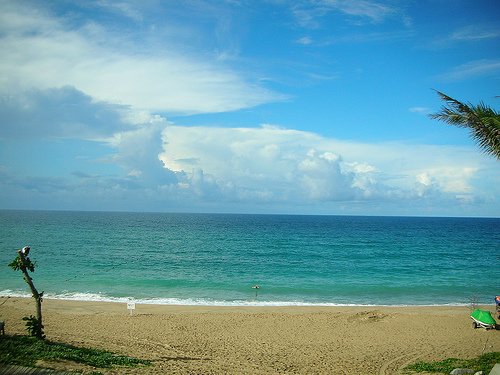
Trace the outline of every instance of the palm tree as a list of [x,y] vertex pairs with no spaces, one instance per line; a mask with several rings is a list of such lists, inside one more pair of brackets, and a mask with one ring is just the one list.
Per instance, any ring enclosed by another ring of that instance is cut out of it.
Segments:
[[500,113],[481,102],[475,106],[471,104],[465,104],[457,100],[452,98],[441,92],[437,91],[437,93],[446,104],[442,108],[440,112],[430,115],[431,119],[436,119],[452,125],[469,128],[471,137],[477,141],[478,145],[482,148],[484,152],[496,156],[500,161]]

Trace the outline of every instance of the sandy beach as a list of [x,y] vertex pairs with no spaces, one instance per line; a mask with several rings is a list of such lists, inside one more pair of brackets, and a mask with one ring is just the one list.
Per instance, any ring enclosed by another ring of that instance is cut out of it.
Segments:
[[[485,352],[500,351],[500,331],[487,331],[483,329],[472,330],[468,307],[226,307],[192,306],[138,305],[133,315],[129,314],[126,304],[115,303],[45,300],[43,304],[45,330],[48,339],[83,346],[100,348],[153,361],[153,365],[146,368],[99,370],[103,373],[116,374],[381,374],[401,374],[404,366],[419,360],[436,360],[452,357],[475,357]],[[0,319],[6,321],[6,334],[25,334],[23,316],[34,314],[34,302],[27,298],[0,298]],[[66,368],[72,364],[50,364],[54,368]],[[494,306],[484,306],[492,312]],[[95,369],[81,368],[89,372]]]

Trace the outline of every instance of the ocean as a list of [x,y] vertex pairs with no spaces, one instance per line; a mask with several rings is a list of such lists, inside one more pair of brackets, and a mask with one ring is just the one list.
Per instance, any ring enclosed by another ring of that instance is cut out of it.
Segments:
[[29,296],[29,290],[19,271],[15,272],[6,265],[16,257],[16,250],[26,245],[31,245],[30,258],[36,262],[36,269],[32,276],[37,289],[45,292],[45,298],[167,304],[205,305],[465,305],[473,302],[493,304],[494,295],[500,295],[500,218],[450,218],[208,214],[27,211],[4,211],[0,213],[0,296]]

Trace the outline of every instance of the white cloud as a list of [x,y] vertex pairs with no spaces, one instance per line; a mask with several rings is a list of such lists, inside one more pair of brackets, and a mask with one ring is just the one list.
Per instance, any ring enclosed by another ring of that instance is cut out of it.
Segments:
[[449,36],[450,41],[479,41],[489,39],[494,39],[500,37],[500,29],[496,28],[487,28],[480,26],[470,25],[457,30]]
[[301,26],[311,28],[318,28],[320,25],[320,19],[330,13],[337,12],[350,17],[357,22],[367,20],[372,23],[380,23],[390,17],[400,15],[403,22],[408,24],[409,20],[406,16],[402,16],[399,10],[393,7],[375,1],[363,0],[323,0],[319,1],[306,1],[293,6],[292,9],[294,15]]
[[369,19],[373,22],[382,22],[384,19],[397,13],[395,9],[386,5],[384,5],[374,1],[356,0],[347,0],[343,1],[331,0],[324,0],[323,3],[327,6],[340,11],[350,16],[365,17]]
[[304,195],[310,199],[337,199],[336,192],[341,196],[350,195],[350,175],[340,170],[340,158],[327,150],[317,150],[313,148],[314,142],[306,138],[316,138],[316,135],[268,126],[260,128],[210,128],[169,126],[163,131],[164,149],[160,157],[166,168],[189,173],[200,170],[211,178],[220,190],[231,194],[230,199],[245,197],[279,200],[292,200]]
[[448,33],[444,33],[437,36],[426,46],[426,48],[437,49],[449,48],[461,43],[478,43],[485,42],[496,39],[500,37],[500,29],[495,26],[477,24],[475,25],[471,25],[465,26]]
[[[100,142],[105,142],[113,153],[103,161],[121,166],[123,174],[91,174],[77,171],[67,178],[23,176],[7,168],[1,169],[0,200],[4,207],[30,207],[48,208],[57,203],[60,208],[75,209],[75,201],[90,209],[122,209],[125,202],[127,209],[227,212],[282,212],[414,214],[423,213],[464,215],[468,208],[477,207],[469,212],[490,212],[488,207],[497,205],[500,182],[496,160],[483,155],[473,148],[392,143],[371,144],[341,141],[309,132],[299,131],[268,125],[256,128],[185,127],[172,125],[163,118],[144,113],[127,118],[131,128],[116,130],[112,137],[101,137]],[[486,207],[485,211],[477,211],[479,206]]]
[[116,0],[99,0],[97,4],[99,7],[108,8],[113,12],[122,15],[131,19],[135,21],[143,21],[143,14],[135,7],[139,4],[135,2],[122,1]]
[[292,203],[375,200],[384,201],[408,201],[418,198],[440,199],[444,197],[453,201],[460,195],[482,195],[473,185],[473,180],[485,161],[475,150],[447,147],[401,144],[397,143],[369,144],[346,142],[325,138],[313,133],[268,126],[257,128],[212,128],[168,126],[163,132],[163,152],[159,155],[165,167],[179,173],[184,173],[183,188],[199,193],[200,180],[205,183],[208,175],[211,193],[217,192],[217,196],[226,200],[249,199],[268,201],[284,201]]
[[440,75],[439,78],[446,81],[458,81],[481,76],[498,76],[500,73],[500,59],[484,59],[482,60],[477,60],[466,63],[455,67],[448,72]]
[[115,150],[115,152],[109,161],[120,165],[125,171],[126,175],[133,178],[141,185],[150,188],[156,188],[161,185],[170,184],[176,184],[177,178],[174,173],[164,168],[158,156],[162,149],[161,133],[169,123],[161,116],[150,116],[146,119],[144,115],[140,117],[143,122],[135,124],[135,129],[116,133],[111,137],[107,139],[101,139]]
[[430,191],[442,193],[449,193],[455,196],[465,196],[472,192],[471,180],[477,171],[476,168],[453,166],[433,167],[431,166],[416,175],[416,181],[419,186],[417,189],[418,194],[422,196]]
[[313,42],[312,38],[308,37],[307,35],[296,40],[296,43],[303,45],[309,45],[313,43]]
[[431,111],[431,109],[427,107],[413,107],[409,108],[409,111],[413,113],[426,114],[426,115],[430,113]]
[[53,15],[12,3],[1,3],[0,22],[2,59],[0,63],[0,90],[7,92],[30,88],[46,89],[64,86],[72,86],[97,100],[135,107],[141,109],[169,111],[179,113],[202,113],[227,111],[250,107],[272,101],[281,100],[285,97],[250,81],[240,73],[205,56],[201,59],[197,57],[178,52],[165,40],[161,49],[147,52],[124,35],[119,37],[95,24],[87,24],[79,28],[71,28]]

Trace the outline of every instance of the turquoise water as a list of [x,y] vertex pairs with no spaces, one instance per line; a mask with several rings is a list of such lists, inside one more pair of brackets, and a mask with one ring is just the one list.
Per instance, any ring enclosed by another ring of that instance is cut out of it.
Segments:
[[[361,304],[390,305],[467,304],[473,299],[483,303],[492,303],[494,296],[500,293],[500,219],[319,216],[128,213],[12,211],[0,211],[0,295],[28,295],[28,289],[19,272],[12,271],[7,265],[16,255],[16,250],[28,243],[32,248],[31,257],[38,265],[33,277],[38,290],[44,290],[47,297],[86,300],[134,300],[141,302],[220,305]],[[256,284],[261,287],[257,290],[251,287]]]

